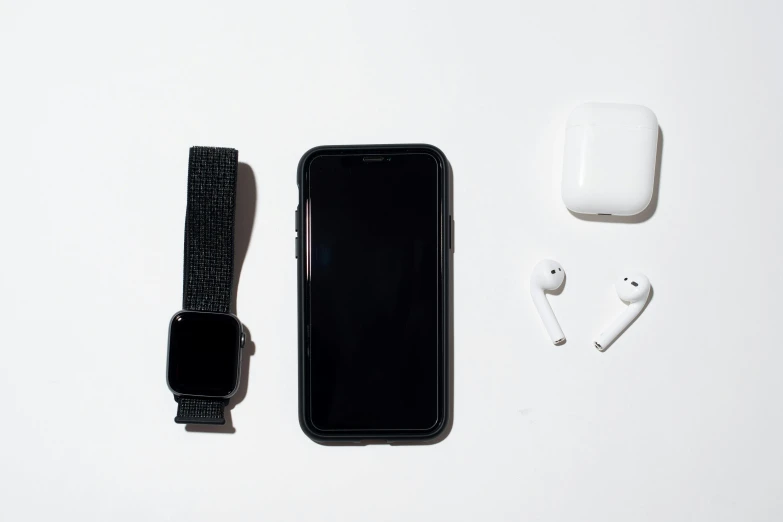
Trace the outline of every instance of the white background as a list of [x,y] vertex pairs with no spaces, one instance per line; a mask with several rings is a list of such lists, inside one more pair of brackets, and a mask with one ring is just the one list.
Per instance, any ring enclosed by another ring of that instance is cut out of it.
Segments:
[[[0,2],[0,235],[0,517],[4,520],[309,520],[313,521],[462,520],[622,521],[637,520],[780,520],[783,516],[783,353],[776,324],[783,313],[779,208],[783,185],[779,151],[783,140],[782,10],[778,2],[574,1],[566,2],[243,2]],[[323,447],[302,434],[297,419],[296,281],[293,218],[297,197],[295,171],[300,155],[316,144],[427,142],[442,148],[453,165],[456,228],[455,281],[455,414],[452,434],[438,445],[410,447]],[[258,192],[254,227],[239,286],[238,311],[254,342],[246,396],[232,411],[235,434],[190,432],[172,422],[176,406],[165,384],[167,321],[180,304],[188,147],[195,144],[233,146],[253,173]],[[565,121],[570,109],[585,101],[644,103],[658,115],[663,137],[658,199],[639,223],[584,221],[568,213],[558,197]],[[647,310],[616,344],[602,355],[591,346],[592,337],[622,309],[611,282],[629,269],[647,273],[655,289]],[[542,257],[556,258],[569,272],[565,290],[550,299],[569,339],[564,347],[551,346],[528,297],[529,269]]]

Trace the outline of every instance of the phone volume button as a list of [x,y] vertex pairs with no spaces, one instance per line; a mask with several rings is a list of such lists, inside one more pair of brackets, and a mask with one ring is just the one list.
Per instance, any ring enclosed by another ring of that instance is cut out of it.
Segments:
[[453,254],[454,250],[454,221],[453,216],[450,216],[449,223],[449,239],[448,244],[449,248],[452,252]]
[[299,236],[295,237],[295,258],[298,259],[299,257],[300,251],[300,247]]

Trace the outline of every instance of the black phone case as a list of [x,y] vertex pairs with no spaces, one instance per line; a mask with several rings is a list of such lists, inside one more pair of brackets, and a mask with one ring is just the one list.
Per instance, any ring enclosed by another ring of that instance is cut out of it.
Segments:
[[[453,315],[452,292],[453,288],[452,269],[453,246],[452,173],[446,156],[435,146],[424,144],[402,144],[394,145],[319,146],[309,150],[301,157],[297,172],[297,185],[299,189],[299,202],[296,213],[296,247],[298,290],[298,366],[299,396],[298,405],[300,425],[305,434],[318,443],[327,444],[383,443],[396,444],[415,444],[439,442],[447,436],[451,428],[453,408]],[[354,155],[358,154],[377,155],[406,152],[415,153],[427,152],[437,158],[440,169],[440,191],[439,198],[442,203],[440,236],[442,267],[442,309],[439,319],[442,323],[441,356],[442,363],[439,369],[439,421],[434,428],[425,432],[390,431],[386,432],[330,431],[326,432],[318,429],[309,422],[309,375],[308,358],[309,340],[307,332],[309,326],[305,316],[307,293],[306,270],[307,248],[304,231],[306,219],[302,210],[305,206],[305,193],[301,183],[312,159],[321,153]]]

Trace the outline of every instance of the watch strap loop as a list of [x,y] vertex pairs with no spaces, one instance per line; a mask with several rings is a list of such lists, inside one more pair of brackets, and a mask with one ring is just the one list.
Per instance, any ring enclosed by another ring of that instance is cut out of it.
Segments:
[[175,396],[178,406],[175,422],[182,424],[202,424],[225,425],[224,409],[228,402],[226,399],[217,399],[200,397],[180,396]]

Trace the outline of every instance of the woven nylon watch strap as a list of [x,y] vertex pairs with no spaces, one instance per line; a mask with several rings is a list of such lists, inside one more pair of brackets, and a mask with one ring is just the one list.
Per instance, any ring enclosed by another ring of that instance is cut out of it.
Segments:
[[197,397],[180,396],[175,398],[178,404],[177,415],[175,418],[175,423],[188,424],[208,424],[221,425],[225,424],[224,409],[228,402],[226,399],[217,399]]
[[[207,147],[191,147],[189,159],[187,203],[185,233],[183,310],[229,313],[232,295],[234,256],[234,232],[238,151],[234,149]],[[178,404],[176,423],[225,425],[224,409],[229,401],[215,398],[180,396],[175,398]]]
[[187,206],[186,214],[183,310],[229,313],[230,309],[233,279],[234,251],[234,232],[238,151],[232,148],[191,147],[189,161]]

